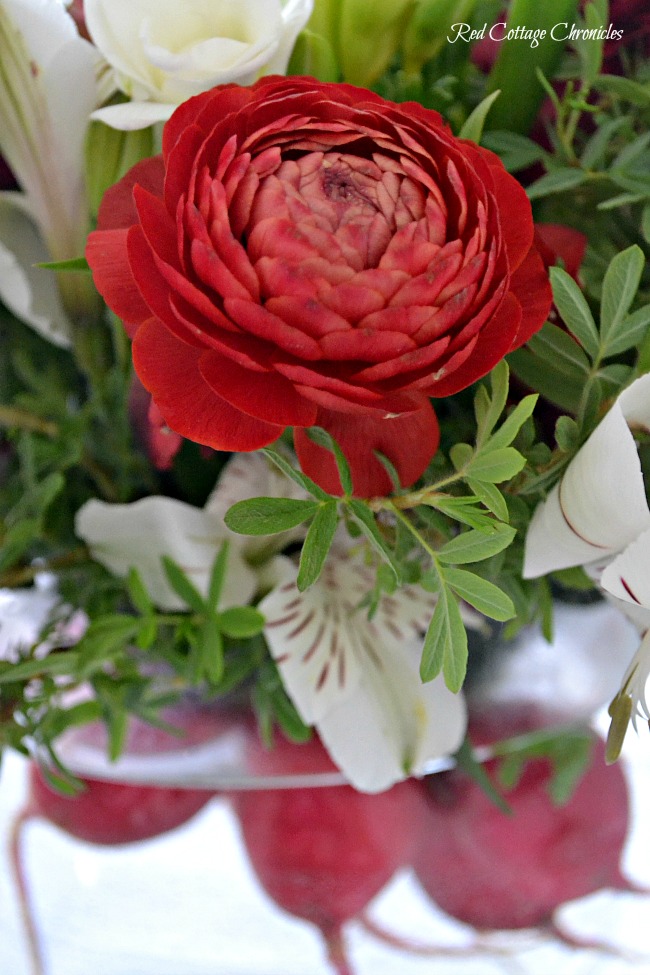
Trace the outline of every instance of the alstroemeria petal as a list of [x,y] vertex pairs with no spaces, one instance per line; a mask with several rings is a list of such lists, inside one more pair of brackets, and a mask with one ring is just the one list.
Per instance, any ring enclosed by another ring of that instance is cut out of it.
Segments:
[[603,559],[621,550],[650,526],[650,518],[639,457],[630,425],[650,427],[650,374],[640,378],[621,394],[611,409],[569,465],[562,479],[546,500],[536,511],[527,534],[523,577],[530,578],[563,568]]
[[[435,597],[415,587],[405,587],[392,596],[384,596],[372,620],[360,603],[372,586],[373,576],[360,557],[341,550],[331,554],[318,582],[301,594],[295,584],[296,570],[259,604],[266,618],[265,636],[287,690],[305,723],[316,725],[335,761],[354,785],[366,791],[380,791],[459,744],[464,725],[464,702],[438,682],[422,685],[418,670],[422,636],[434,609]],[[366,738],[362,748],[359,736],[362,725]]]
[[71,325],[62,304],[54,273],[35,266],[40,262],[47,262],[50,258],[44,243],[33,221],[23,209],[24,198],[21,193],[0,194],[0,298],[14,315],[32,327],[52,343],[64,347],[71,344]]
[[364,670],[357,686],[349,696],[334,706],[318,724],[319,734],[330,755],[357,789],[368,792],[382,791],[411,774],[422,774],[430,760],[455,752],[461,744],[466,726],[466,706],[463,694],[453,694],[446,686],[442,675],[423,685],[419,675],[422,640],[417,639],[393,648],[393,653],[382,657],[382,668],[371,666]]
[[643,628],[650,628],[650,529],[641,534],[607,565],[600,578],[600,584],[605,591],[623,602],[625,611],[632,610],[630,614],[633,621]]
[[[186,609],[185,604],[169,585],[161,563],[162,556],[167,555],[180,565],[200,592],[206,595],[212,565],[219,549],[226,536],[225,530],[211,514],[175,499],[159,496],[151,496],[129,504],[110,504],[96,500],[89,501],[77,513],[75,528],[77,533],[88,545],[94,558],[118,576],[125,576],[132,565],[138,570],[153,601],[165,610]],[[225,584],[220,604],[222,608],[245,604],[251,599],[256,587],[256,579],[252,570],[246,565],[237,549],[231,545]]]
[[[307,492],[286,476],[260,453],[236,453],[223,468],[216,486],[206,502],[204,510],[215,517],[222,524],[226,513],[232,505],[240,501],[258,497],[288,498],[304,500],[308,498]],[[240,548],[248,555],[278,551],[290,543],[305,537],[306,525],[300,525],[292,530],[265,536],[236,536]]]

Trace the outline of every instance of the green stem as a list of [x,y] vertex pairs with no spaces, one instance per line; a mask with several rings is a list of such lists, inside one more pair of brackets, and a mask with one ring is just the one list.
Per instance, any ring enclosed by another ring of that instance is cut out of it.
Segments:
[[57,572],[90,561],[89,553],[85,546],[81,546],[60,556],[41,562],[37,565],[32,565],[10,569],[0,574],[0,588],[17,588],[32,583],[38,574],[49,571]]
[[7,429],[20,429],[31,432],[41,433],[51,438],[55,438],[59,433],[59,428],[57,424],[52,421],[46,420],[39,416],[28,411],[15,407],[0,405],[0,427]]

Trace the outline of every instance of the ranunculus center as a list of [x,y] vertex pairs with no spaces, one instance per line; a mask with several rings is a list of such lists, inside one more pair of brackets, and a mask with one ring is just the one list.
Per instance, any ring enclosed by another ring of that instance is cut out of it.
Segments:
[[261,181],[252,212],[252,224],[270,221],[284,221],[293,228],[293,235],[307,242],[331,262],[348,264],[356,270],[376,267],[396,231],[424,215],[426,198],[423,187],[409,177],[390,159],[376,155],[372,159],[336,151],[325,153],[316,151],[294,158],[285,158],[275,171]]

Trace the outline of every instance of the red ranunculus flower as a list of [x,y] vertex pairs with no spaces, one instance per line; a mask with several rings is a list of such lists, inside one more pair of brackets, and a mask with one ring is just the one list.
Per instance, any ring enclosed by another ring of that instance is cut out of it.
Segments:
[[392,460],[405,486],[415,482],[437,448],[438,426],[429,398],[447,396],[471,384],[539,328],[550,310],[551,294],[543,264],[534,247],[531,211],[526,195],[495,155],[453,135],[438,114],[414,103],[396,105],[364,89],[295,77],[266,77],[251,87],[223,86],[197,96],[180,106],[165,127],[162,155],[140,163],[107,193],[86,251],[99,291],[131,331],[135,368],[169,427],[183,436],[222,450],[250,451],[272,442],[290,425],[303,469],[329,490],[340,489],[332,455],[310,441],[303,428],[320,424],[337,439],[351,463],[357,495],[388,492],[389,478],[373,452],[378,449]]

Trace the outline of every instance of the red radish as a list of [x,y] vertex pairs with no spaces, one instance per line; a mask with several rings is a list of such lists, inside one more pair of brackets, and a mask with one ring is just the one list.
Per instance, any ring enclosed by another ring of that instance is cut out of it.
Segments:
[[[214,793],[208,790],[134,785],[82,777],[84,791],[74,796],[65,795],[49,787],[36,763],[30,763],[28,777],[28,797],[24,807],[15,819],[11,835],[11,855],[16,885],[28,940],[33,974],[40,975],[43,971],[42,956],[29,899],[27,880],[22,863],[21,840],[25,823],[36,818],[45,819],[75,838],[99,845],[116,845],[138,842],[173,830],[193,817],[210,799]],[[184,730],[179,736],[133,718],[129,727],[126,752],[131,754],[150,755],[179,751],[216,737],[228,719],[218,712],[207,708],[183,708],[166,711],[165,717],[169,724]],[[86,745],[94,746],[100,752],[106,748],[106,730],[101,724],[83,726],[74,733]]]
[[[529,927],[553,927],[553,913],[562,904],[604,888],[633,889],[621,874],[619,865],[629,826],[629,804],[625,775],[620,765],[605,765],[604,744],[595,734],[589,766],[567,804],[555,805],[547,791],[553,768],[547,758],[529,760],[518,783],[504,795],[513,815],[505,814],[467,775],[457,770],[428,777],[424,787],[428,801],[425,828],[414,864],[419,881],[436,904],[453,917],[478,929],[513,929]],[[473,740],[481,745],[528,729],[492,721],[474,725]],[[486,762],[486,770],[494,777],[495,761]]]
[[[406,781],[385,792],[374,795],[361,793],[349,786],[274,789],[236,794],[233,798],[248,855],[258,878],[269,896],[283,909],[316,925],[323,933],[332,965],[339,975],[350,975],[351,970],[345,955],[342,932],[345,923],[359,914],[400,868],[408,863],[413,852],[414,839],[421,829],[422,798],[416,782]],[[279,736],[271,751],[257,745],[251,756],[251,770],[267,775],[276,775],[335,771],[335,767],[318,739],[297,746]]]

